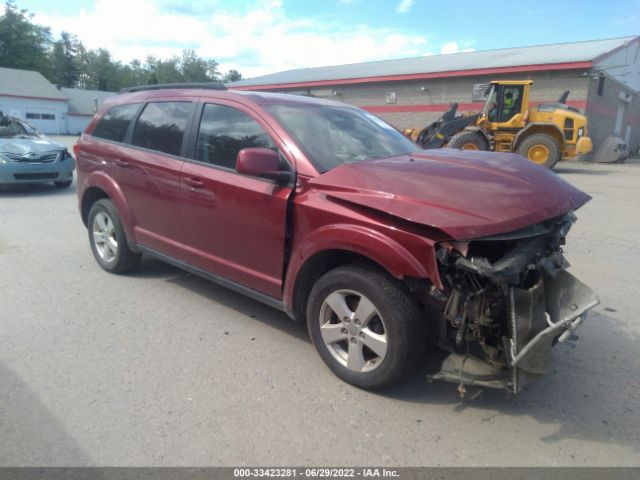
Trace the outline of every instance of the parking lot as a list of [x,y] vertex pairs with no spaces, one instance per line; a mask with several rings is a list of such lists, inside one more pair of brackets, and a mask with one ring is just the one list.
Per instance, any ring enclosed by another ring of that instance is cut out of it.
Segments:
[[293,322],[282,313],[150,258],[133,273],[125,276],[107,275],[95,262],[77,209],[75,187],[62,191],[49,185],[0,189],[0,465],[185,466],[230,465],[434,466],[623,465],[640,466],[640,325],[638,321],[640,276],[640,160],[621,165],[561,164],[556,172],[594,197],[581,209],[565,250],[573,273],[599,293],[602,301],[578,331],[579,339],[556,348],[556,371],[513,399],[500,392],[469,389],[469,398],[459,399],[454,384],[426,382],[435,358],[403,385],[382,393],[363,392],[340,381],[326,368],[310,343],[305,326]]

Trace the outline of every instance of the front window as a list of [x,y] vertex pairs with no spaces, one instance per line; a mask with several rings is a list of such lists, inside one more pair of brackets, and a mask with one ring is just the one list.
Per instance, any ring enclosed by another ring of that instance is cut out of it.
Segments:
[[261,126],[244,112],[228,106],[211,104],[206,104],[203,110],[198,136],[196,154],[197,160],[231,169],[235,169],[238,152],[243,149],[259,147],[275,149],[275,144]]
[[484,107],[482,111],[486,114],[488,114],[497,107],[497,103],[496,98],[497,97],[496,90],[496,86],[492,85],[489,90]]
[[364,111],[348,107],[317,105],[273,105],[266,108],[283,126],[305,152],[318,171],[323,173],[342,164],[358,162],[370,159],[402,155],[414,152],[419,148],[390,125],[378,118]]

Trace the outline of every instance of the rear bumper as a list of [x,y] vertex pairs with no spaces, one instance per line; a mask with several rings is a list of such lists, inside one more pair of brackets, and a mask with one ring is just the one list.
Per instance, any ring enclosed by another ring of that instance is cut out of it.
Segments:
[[6,161],[6,163],[0,164],[0,184],[14,184],[35,183],[60,181],[60,182],[72,180],[76,164],[74,158],[67,158],[63,160],[56,160],[50,163],[31,163]]

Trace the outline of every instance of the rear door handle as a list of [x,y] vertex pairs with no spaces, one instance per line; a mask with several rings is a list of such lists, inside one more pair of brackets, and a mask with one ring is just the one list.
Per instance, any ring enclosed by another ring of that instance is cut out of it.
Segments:
[[184,183],[189,186],[195,189],[200,189],[205,187],[205,186],[204,182],[203,182],[197,178],[184,178]]
[[115,165],[123,168],[127,168],[129,165],[129,163],[125,161],[118,159],[114,159],[114,161]]

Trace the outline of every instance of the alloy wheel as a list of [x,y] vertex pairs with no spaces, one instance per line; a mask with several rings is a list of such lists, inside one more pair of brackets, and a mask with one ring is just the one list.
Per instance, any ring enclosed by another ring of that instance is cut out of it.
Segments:
[[116,258],[118,253],[118,242],[115,235],[115,228],[112,219],[104,212],[98,212],[94,218],[92,228],[92,237],[98,254],[103,261],[107,263],[113,262]]
[[381,365],[386,355],[388,346],[387,333],[383,319],[376,306],[364,295],[352,290],[336,290],[327,296],[319,310],[320,332],[325,346],[336,360],[343,366],[352,371],[360,373],[373,371]]

